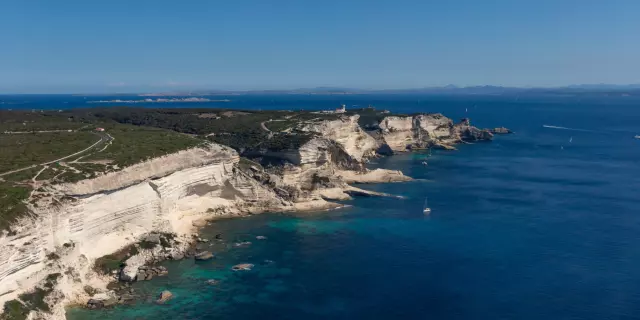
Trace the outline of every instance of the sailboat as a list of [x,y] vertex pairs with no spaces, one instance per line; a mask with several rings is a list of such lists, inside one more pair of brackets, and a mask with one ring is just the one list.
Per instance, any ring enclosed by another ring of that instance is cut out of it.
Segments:
[[431,210],[428,206],[428,201],[427,197],[425,197],[424,208],[423,206],[423,211],[425,214],[429,214],[431,211]]
[[571,136],[569,142],[572,143],[572,138]]

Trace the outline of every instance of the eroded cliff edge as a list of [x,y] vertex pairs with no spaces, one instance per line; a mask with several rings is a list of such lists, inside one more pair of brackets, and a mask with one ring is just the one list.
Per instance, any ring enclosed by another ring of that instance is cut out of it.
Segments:
[[[451,120],[441,115],[384,118],[375,132],[366,133],[358,124],[359,115],[352,115],[333,120],[310,121],[299,124],[297,130],[313,134],[310,139],[295,149],[274,150],[249,150],[242,155],[253,157],[254,162],[243,159],[234,149],[213,143],[153,159],[107,174],[73,183],[49,186],[35,204],[31,204],[32,216],[19,221],[13,229],[14,233],[0,236],[0,305],[20,297],[23,293],[42,289],[48,292],[45,301],[49,310],[37,310],[36,314],[44,318],[65,319],[64,306],[71,303],[85,303],[89,297],[86,286],[108,294],[106,284],[115,276],[98,273],[93,266],[97,259],[141,240],[151,233],[169,234],[176,237],[170,246],[130,254],[126,267],[114,277],[127,276],[134,281],[139,267],[159,254],[168,259],[180,256],[186,249],[201,221],[225,215],[238,215],[268,211],[313,210],[334,208],[340,206],[330,200],[347,200],[351,194],[365,192],[346,184],[356,182],[385,182],[410,180],[400,172],[379,169],[371,171],[364,168],[364,162],[378,151],[387,148],[397,152],[420,146],[450,145],[461,140],[490,139],[490,135],[469,125],[468,120],[455,125]],[[265,168],[258,163],[265,158],[282,160],[284,164]]]

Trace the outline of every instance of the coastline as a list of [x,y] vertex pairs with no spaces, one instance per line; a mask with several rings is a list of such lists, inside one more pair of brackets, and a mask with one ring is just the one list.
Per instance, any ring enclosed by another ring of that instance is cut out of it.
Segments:
[[[27,267],[15,265],[2,280],[4,288],[0,302],[13,301],[32,288],[51,287],[44,301],[50,310],[34,311],[38,316],[49,319],[65,319],[66,307],[72,305],[108,306],[126,302],[128,283],[161,275],[158,270],[147,273],[149,266],[167,259],[178,260],[198,256],[194,248],[200,239],[198,235],[200,228],[217,219],[270,212],[335,210],[346,206],[335,202],[348,200],[355,196],[398,197],[393,195],[360,189],[351,185],[355,183],[378,183],[403,182],[413,180],[399,171],[382,169],[368,170],[362,167],[364,161],[374,156],[381,143],[363,131],[357,123],[358,117],[351,116],[306,127],[321,135],[299,148],[298,164],[275,175],[258,166],[242,164],[237,153],[228,147],[212,144],[149,160],[116,172],[71,184],[53,186],[50,190],[62,199],[71,195],[72,199],[52,208],[46,205],[34,206],[36,217],[22,220],[17,229],[18,236],[6,236],[0,239],[0,245],[6,248],[26,247],[36,250]],[[444,137],[442,120],[447,131],[447,143],[461,142],[466,135],[482,138],[466,121],[459,128],[441,116],[418,117],[418,131],[430,132],[434,146],[440,144],[437,137]],[[384,128],[388,132],[386,145],[413,136],[415,120],[408,119],[392,119],[410,127],[399,130],[386,120]],[[42,281],[53,274],[58,275],[52,283]],[[110,265],[104,273],[98,272],[99,266]],[[436,125],[429,124],[432,118],[437,120]],[[423,143],[418,136],[416,143]]]

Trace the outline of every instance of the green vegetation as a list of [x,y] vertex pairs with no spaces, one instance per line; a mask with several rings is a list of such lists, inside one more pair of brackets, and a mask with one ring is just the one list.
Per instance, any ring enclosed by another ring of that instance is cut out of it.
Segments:
[[57,159],[80,151],[90,146],[99,140],[99,136],[86,132],[54,132],[52,133],[5,134],[0,134],[0,168],[1,173]]
[[17,300],[10,300],[5,303],[4,307],[4,311],[2,315],[0,315],[0,319],[5,320],[22,320],[26,319],[28,315],[31,310],[26,306]]
[[22,294],[18,296],[19,300],[15,300],[7,301],[4,306],[4,313],[0,315],[0,319],[5,320],[23,320],[27,318],[28,314],[32,311],[40,311],[49,312],[50,308],[44,300],[47,295],[51,293],[61,274],[59,273],[52,274],[49,274],[45,280],[44,288],[37,288],[30,292]]
[[392,116],[408,116],[404,114],[392,114],[384,110],[381,111],[371,107],[349,110],[345,115],[359,115],[358,123],[363,129],[368,130],[377,129],[379,124],[385,117]]
[[5,182],[0,182],[0,230],[9,230],[10,225],[16,221],[20,217],[28,213],[29,212],[24,201],[29,198],[30,188],[22,186],[18,186]]
[[54,252],[50,252],[52,253],[47,254],[47,258],[50,260],[57,260],[61,257]]
[[256,146],[262,149],[266,149],[272,151],[277,151],[297,149],[304,144],[312,139],[315,135],[311,133],[301,133],[294,134],[283,134],[275,135],[270,139],[263,141]]
[[239,163],[238,164],[240,169],[246,172],[250,172],[252,171],[251,167],[255,167],[261,170],[263,170],[262,165],[257,162],[256,162],[244,157],[240,157]]
[[287,130],[291,130],[295,129],[295,128],[299,122],[299,121],[292,119],[285,119],[287,120],[276,121],[272,121],[264,124],[270,130],[274,132],[279,132]]
[[156,243],[154,242],[144,240],[139,243],[140,247],[140,248],[145,249],[152,249],[156,247]]
[[21,183],[25,183],[29,181],[32,177],[36,175],[38,171],[43,167],[40,166],[33,166],[35,167],[30,167],[25,170],[23,170],[2,176],[1,177],[3,180],[12,182]]
[[72,117],[70,117],[62,112],[54,111],[18,111],[0,110],[0,132],[11,131],[17,131],[21,132],[30,131],[57,130],[77,130],[83,127],[85,124],[77,121]]
[[[288,111],[262,111],[210,109],[159,109],[137,108],[110,108],[106,109],[94,109],[72,110],[74,116],[85,121],[113,121],[123,124],[161,128],[194,135],[207,136],[211,141],[232,147],[241,153],[247,150],[264,147],[261,144],[269,139],[269,133],[262,128],[261,124],[275,132],[294,127],[302,121],[336,119],[340,116],[333,114],[320,114],[303,111],[294,112]],[[295,146],[308,137],[293,137],[296,142],[290,145]],[[275,141],[274,146],[282,148],[287,147],[284,143]],[[290,135],[284,135],[281,140],[290,139]],[[110,134],[114,129],[105,126]],[[271,120],[285,120],[283,121],[269,121]],[[113,135],[117,142],[118,137]],[[106,151],[113,147],[109,146]]]
[[[53,178],[61,172],[61,170],[57,169],[61,166],[55,165],[51,165],[51,166],[40,173],[36,180],[38,181],[49,180]],[[55,167],[55,169],[53,168],[51,167]]]
[[139,252],[135,245],[130,245],[112,254],[101,257],[96,260],[94,266],[94,270],[103,274],[108,274],[115,270],[119,270],[124,266],[126,259],[133,255],[135,255]]
[[123,167],[132,165],[139,162],[179,151],[185,149],[197,146],[204,141],[192,136],[171,131],[154,128],[144,127],[140,127],[111,123],[103,125],[107,133],[114,138],[111,144],[105,149],[82,159],[83,162],[94,160],[111,160],[110,166],[114,164]]
[[166,232],[160,234],[160,243],[163,248],[168,248],[172,247],[171,242],[175,240],[176,234],[172,233],[166,233]]

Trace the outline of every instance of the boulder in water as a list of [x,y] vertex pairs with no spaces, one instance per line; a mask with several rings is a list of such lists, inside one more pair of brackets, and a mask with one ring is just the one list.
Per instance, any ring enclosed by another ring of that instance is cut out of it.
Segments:
[[231,269],[235,271],[248,271],[252,269],[254,265],[252,264],[246,263],[242,263],[244,264],[238,264],[233,266]]
[[514,132],[505,127],[499,127],[488,130],[493,134],[510,134]]
[[115,305],[118,301],[113,295],[105,293],[99,293],[94,295],[93,295],[91,299],[87,302],[87,307],[91,309],[98,309]]
[[207,251],[204,251],[197,253],[194,257],[195,260],[202,261],[208,260],[213,258],[213,254],[211,252]]
[[156,303],[162,304],[168,301],[173,298],[173,294],[169,291],[167,290],[165,290],[161,292],[157,300],[156,299]]

